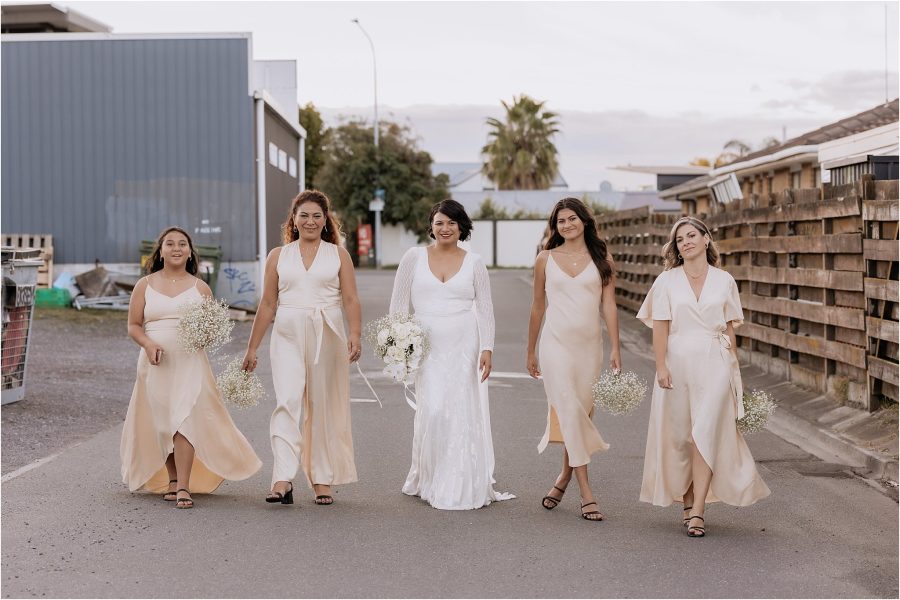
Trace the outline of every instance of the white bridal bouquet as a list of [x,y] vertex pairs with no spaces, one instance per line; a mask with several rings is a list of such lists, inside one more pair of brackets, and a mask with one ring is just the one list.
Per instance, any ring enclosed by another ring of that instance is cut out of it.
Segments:
[[592,389],[595,406],[614,415],[623,415],[632,412],[641,402],[647,393],[648,384],[632,371],[605,371],[593,385]]
[[183,349],[189,352],[196,352],[204,349],[213,352],[231,340],[231,332],[234,326],[228,315],[228,307],[225,301],[218,301],[210,297],[204,297],[202,301],[189,303],[182,308],[181,314],[178,324],[178,331],[179,341]]
[[775,409],[776,405],[774,401],[768,393],[763,390],[754,390],[751,392],[745,392],[742,399],[744,411],[744,417],[736,420],[738,430],[744,435],[756,433],[762,430],[765,426],[769,417]]
[[409,314],[386,315],[366,325],[366,338],[373,346],[375,356],[385,363],[383,371],[397,382],[410,383],[413,375],[419,367],[429,348],[427,337],[420,323]]
[[241,409],[256,406],[264,395],[264,387],[258,375],[242,369],[242,358],[234,358],[227,365],[225,369],[216,379],[217,386],[222,394],[224,402]]

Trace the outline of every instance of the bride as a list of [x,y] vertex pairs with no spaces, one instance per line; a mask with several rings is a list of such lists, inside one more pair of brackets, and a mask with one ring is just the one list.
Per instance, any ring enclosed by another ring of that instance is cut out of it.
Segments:
[[515,496],[493,491],[494,457],[490,425],[487,380],[490,373],[494,335],[494,323],[488,272],[480,256],[464,250],[456,243],[469,237],[473,224],[460,203],[447,199],[433,206],[430,216],[430,235],[436,242],[430,246],[410,248],[402,259],[394,282],[390,313],[408,313],[411,300],[415,315],[428,334],[430,349],[416,374],[416,409],[411,467],[402,491],[421,498],[437,509],[452,510],[476,509]]

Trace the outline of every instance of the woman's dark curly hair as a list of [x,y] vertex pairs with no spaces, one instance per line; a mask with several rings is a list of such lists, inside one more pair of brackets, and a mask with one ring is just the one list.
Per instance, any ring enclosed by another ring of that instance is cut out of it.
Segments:
[[294,218],[300,206],[308,201],[318,204],[322,210],[325,218],[325,224],[320,235],[321,239],[332,244],[340,245],[341,234],[340,223],[331,210],[331,202],[327,195],[318,190],[308,189],[298,194],[292,201],[290,210],[285,221],[282,226],[283,241],[285,245],[299,239],[299,233],[294,224]]
[[446,199],[433,206],[428,218],[429,228],[429,235],[432,239],[436,239],[432,231],[431,225],[436,214],[440,213],[445,215],[457,223],[460,231],[460,241],[465,241],[469,239],[473,228],[473,224],[471,219],[466,212],[462,204],[452,199]]

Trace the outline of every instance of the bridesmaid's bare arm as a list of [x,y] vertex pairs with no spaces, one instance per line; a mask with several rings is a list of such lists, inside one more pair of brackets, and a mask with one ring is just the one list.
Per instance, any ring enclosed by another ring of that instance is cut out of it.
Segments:
[[213,298],[213,294],[207,283],[202,280],[198,278],[199,280],[196,285],[200,294],[205,297]]
[[616,277],[615,264],[611,256],[607,254],[607,259],[614,272],[609,281],[603,288],[601,302],[603,316],[610,339],[611,347],[610,365],[613,370],[617,370],[621,369],[621,361],[618,316],[615,295]]
[[138,281],[133,290],[129,301],[128,318],[128,335],[143,348],[151,365],[158,365],[162,356],[163,349],[147,335],[143,328],[146,290],[148,283],[148,277],[144,277]]
[[672,388],[672,380],[670,371],[668,369],[666,360],[667,346],[670,328],[670,321],[653,320],[653,346],[656,362],[657,380],[661,388],[669,389]]
[[549,251],[545,250],[539,253],[535,262],[533,281],[533,295],[531,311],[529,322],[526,358],[526,367],[530,375],[535,379],[541,375],[535,351],[538,337],[546,311],[545,272]]
[[734,329],[733,321],[729,321],[726,326],[726,333],[730,339],[731,345],[731,351],[737,359],[737,348],[736,335]]
[[244,370],[251,372],[256,368],[257,361],[256,352],[266,332],[274,317],[278,298],[278,283],[277,264],[281,249],[280,247],[272,250],[267,257],[265,266],[263,292],[252,327],[247,349],[242,364]]
[[348,344],[349,361],[354,362],[359,358],[361,350],[361,304],[359,300],[355,277],[355,273],[351,257],[346,249],[339,246],[338,250],[340,258],[339,278],[343,308],[349,325]]

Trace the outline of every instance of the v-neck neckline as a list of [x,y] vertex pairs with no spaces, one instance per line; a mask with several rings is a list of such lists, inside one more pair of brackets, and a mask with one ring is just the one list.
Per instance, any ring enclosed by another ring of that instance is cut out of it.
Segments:
[[175,299],[188,292],[196,287],[196,283],[183,291],[179,293],[174,296],[170,296],[156,289],[148,282],[147,286],[156,293],[165,297],[169,299]]
[[562,273],[571,279],[576,279],[582,275],[591,265],[593,262],[592,258],[575,276],[569,274],[558,262],[553,255],[552,251],[550,251],[550,256],[557,267]]
[[308,268],[304,262],[302,253],[300,250],[301,247],[298,239],[298,244],[297,249],[300,256],[300,263],[303,268],[305,272],[309,272],[315,264],[322,245],[322,240],[317,247],[316,252]]
[[702,298],[704,292],[709,280],[709,276],[713,267],[710,265],[708,266],[708,270],[699,294],[694,294],[693,286],[691,284],[690,278],[684,268],[684,266],[682,263],[681,267],[684,278],[692,295],[695,299],[695,303],[699,304]]
[[462,270],[469,253],[468,251],[464,251],[463,261],[462,261],[458,270],[450,277],[445,281],[441,281],[437,276],[432,270],[430,266],[430,258],[428,250],[428,247],[425,247],[425,265],[427,269],[433,278],[441,285],[445,285],[455,278]]

